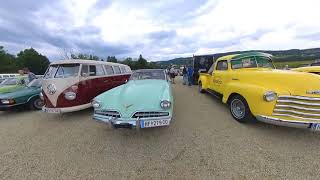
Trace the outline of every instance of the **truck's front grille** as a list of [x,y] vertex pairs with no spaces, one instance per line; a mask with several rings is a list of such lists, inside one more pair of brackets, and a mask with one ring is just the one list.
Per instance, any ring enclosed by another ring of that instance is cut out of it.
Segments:
[[160,117],[164,117],[169,116],[169,113],[167,112],[137,112],[131,117],[134,118],[147,118]]
[[273,113],[273,115],[278,116],[284,116],[298,119],[307,120],[313,120],[320,121],[320,98],[309,97],[301,96],[279,96],[275,107]]
[[96,110],[95,113],[96,114],[106,116],[112,118],[120,118],[121,117],[119,112],[115,111],[100,110]]

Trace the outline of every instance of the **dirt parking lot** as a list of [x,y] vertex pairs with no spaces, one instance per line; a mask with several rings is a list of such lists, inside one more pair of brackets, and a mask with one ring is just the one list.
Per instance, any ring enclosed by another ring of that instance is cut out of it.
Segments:
[[227,108],[216,99],[206,94],[199,94],[196,87],[185,87],[179,82],[173,86],[175,100],[174,121],[170,127],[149,129],[139,131],[123,129],[117,130],[111,129],[106,126],[91,119],[92,110],[60,115],[26,111],[20,112],[0,112],[0,179],[214,179],[319,179],[320,165],[319,159],[320,155],[320,134],[298,129],[279,127],[260,123],[246,125],[240,124],[233,120]]

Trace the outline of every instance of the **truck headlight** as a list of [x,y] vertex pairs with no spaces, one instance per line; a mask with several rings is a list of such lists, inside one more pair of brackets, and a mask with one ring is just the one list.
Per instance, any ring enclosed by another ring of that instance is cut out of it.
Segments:
[[74,100],[76,97],[76,93],[72,92],[66,92],[65,94],[65,98],[68,100]]
[[12,99],[4,99],[0,101],[2,102],[0,103],[8,105],[11,104],[15,104],[15,101]]
[[162,100],[160,104],[161,108],[166,109],[170,108],[171,106],[171,102],[166,100],[163,100],[163,102]]
[[268,102],[272,102],[272,101],[276,100],[277,96],[278,95],[274,92],[272,91],[268,91],[263,95],[263,99]]
[[101,107],[101,103],[95,100],[92,101],[92,106],[95,108],[100,108]]

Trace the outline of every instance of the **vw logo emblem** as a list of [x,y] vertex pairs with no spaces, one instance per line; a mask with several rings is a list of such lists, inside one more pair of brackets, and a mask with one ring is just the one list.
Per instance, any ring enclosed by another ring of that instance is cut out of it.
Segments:
[[51,95],[53,95],[56,91],[56,86],[53,84],[49,84],[47,87],[47,92]]

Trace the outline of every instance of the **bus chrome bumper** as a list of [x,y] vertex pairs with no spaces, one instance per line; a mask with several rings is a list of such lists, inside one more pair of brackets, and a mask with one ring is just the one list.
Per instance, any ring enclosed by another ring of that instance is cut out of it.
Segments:
[[71,112],[80,111],[91,107],[91,103],[86,104],[77,106],[70,107],[60,108],[48,108],[44,106],[42,109],[43,112],[57,114],[63,113],[67,113]]
[[319,123],[304,121],[305,122],[290,120],[283,119],[267,116],[259,115],[255,118],[259,121],[270,124],[281,126],[291,127],[298,128],[310,129],[314,131],[320,131],[320,121]]
[[128,128],[133,129],[148,128],[150,127],[145,126],[146,123],[154,121],[164,121],[168,123],[157,126],[149,126],[151,127],[155,127],[166,126],[170,125],[172,117],[152,118],[145,118],[141,119],[129,118],[110,118],[100,115],[94,114],[92,118],[98,122],[100,122],[108,124],[110,127],[115,128]]

